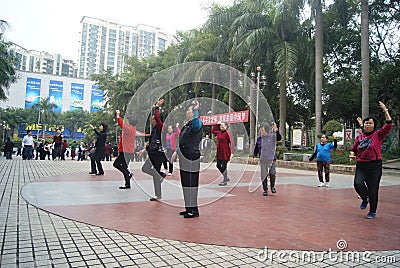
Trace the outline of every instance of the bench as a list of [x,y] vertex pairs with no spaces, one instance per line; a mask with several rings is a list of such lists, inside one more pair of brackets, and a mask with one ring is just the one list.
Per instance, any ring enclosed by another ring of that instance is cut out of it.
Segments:
[[283,160],[286,161],[291,161],[291,157],[294,156],[301,156],[303,160],[303,162],[309,162],[309,156],[310,158],[312,154],[293,153],[284,153],[283,156]]

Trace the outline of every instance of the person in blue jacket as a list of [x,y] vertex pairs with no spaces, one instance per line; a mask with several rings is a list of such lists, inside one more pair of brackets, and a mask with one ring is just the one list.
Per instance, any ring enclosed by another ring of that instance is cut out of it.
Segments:
[[[313,155],[309,158],[310,163],[316,156],[317,164],[317,169],[319,181],[319,183],[318,187],[329,187],[330,177],[330,150],[338,148],[337,147],[337,141],[335,135],[333,135],[333,143],[329,142],[328,141],[328,137],[326,134],[322,134],[321,138],[321,142],[316,145],[315,148]],[[325,181],[324,183],[323,174],[323,170],[325,174]]]

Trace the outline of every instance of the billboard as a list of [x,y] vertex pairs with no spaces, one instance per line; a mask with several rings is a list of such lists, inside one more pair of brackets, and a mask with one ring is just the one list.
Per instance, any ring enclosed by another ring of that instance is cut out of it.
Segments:
[[99,112],[103,111],[104,107],[104,91],[102,90],[98,90],[99,86],[95,85],[92,85],[91,103],[90,108],[90,112]]
[[62,109],[62,97],[63,87],[63,83],[62,81],[50,80],[49,89],[49,102],[57,106],[52,110],[56,113],[61,113]]
[[31,108],[33,105],[38,104],[39,104],[40,98],[41,79],[27,77],[26,88],[25,108]]
[[79,110],[83,110],[84,100],[84,84],[72,83],[71,84],[71,90],[70,107],[70,111]]

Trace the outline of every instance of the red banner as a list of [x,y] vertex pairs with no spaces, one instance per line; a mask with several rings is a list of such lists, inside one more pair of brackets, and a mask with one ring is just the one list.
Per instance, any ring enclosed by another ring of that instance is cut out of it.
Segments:
[[228,124],[244,122],[248,122],[249,118],[249,110],[243,110],[245,111],[240,111],[222,114],[219,114],[207,116],[200,116],[199,118],[203,123],[203,125],[213,125],[217,123],[219,121],[223,122],[227,122]]

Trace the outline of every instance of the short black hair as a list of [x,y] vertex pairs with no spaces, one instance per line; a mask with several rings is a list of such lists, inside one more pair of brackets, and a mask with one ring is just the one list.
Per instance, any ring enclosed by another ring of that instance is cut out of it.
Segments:
[[372,119],[374,123],[374,127],[373,131],[375,131],[377,128],[377,120],[376,118],[372,116],[369,116],[363,119],[363,124],[364,126],[365,122],[370,120],[371,119]]
[[103,126],[103,131],[106,132],[107,132],[108,126],[106,123],[103,122],[99,124]]

